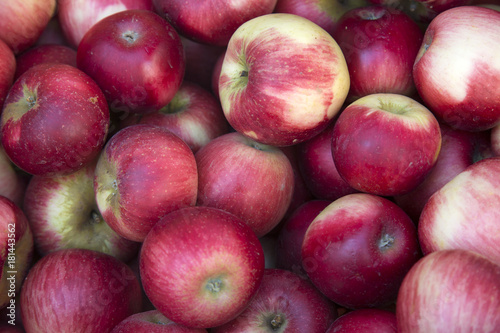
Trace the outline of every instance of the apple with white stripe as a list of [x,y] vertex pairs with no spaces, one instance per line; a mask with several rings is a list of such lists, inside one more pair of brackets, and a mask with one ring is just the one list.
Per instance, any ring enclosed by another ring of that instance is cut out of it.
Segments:
[[464,130],[477,131],[489,129],[500,123],[500,56],[500,39],[500,12],[493,9],[476,6],[461,6],[444,11],[433,19],[425,31],[423,42],[414,64],[413,73],[414,79],[417,89],[425,104],[436,116],[453,127]]
[[327,127],[333,117],[340,111],[348,92],[350,83],[348,70],[344,56],[339,46],[330,34],[313,22],[298,15],[275,13],[258,17],[244,23],[231,37],[222,66],[219,81],[219,93],[222,106],[227,119],[234,129],[251,138],[262,143],[278,146],[297,144],[311,138]]

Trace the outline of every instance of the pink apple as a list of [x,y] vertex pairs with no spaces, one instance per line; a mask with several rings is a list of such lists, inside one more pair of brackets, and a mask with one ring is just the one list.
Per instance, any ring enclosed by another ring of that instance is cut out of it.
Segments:
[[463,250],[443,250],[428,254],[413,266],[403,281],[399,292],[396,310],[399,332],[434,332],[438,333],[459,332],[498,332],[500,328],[500,266],[476,253]]
[[112,109],[125,112],[144,113],[156,111],[170,102],[179,88],[183,78],[185,69],[184,50],[179,36],[172,26],[164,19],[152,11],[146,10],[126,10],[107,16],[92,26],[83,37],[78,46],[77,55],[77,66],[95,80],[103,91]]
[[12,49],[15,54],[18,54],[35,44],[35,43],[55,13],[57,2],[56,0],[10,0],[3,3],[0,13],[0,38]]
[[134,9],[153,10],[153,8],[151,0],[58,0],[58,17],[61,29],[69,44],[76,48],[87,31],[96,23],[102,19],[117,12]]
[[131,315],[140,311],[141,305],[141,296],[140,283],[132,271],[126,264],[111,256],[103,253],[84,249],[63,249],[51,253],[41,258],[30,270],[22,288],[20,297],[21,319],[27,332],[50,332],[56,329],[61,332],[92,332],[99,333],[108,332],[121,321]]
[[282,146],[297,144],[311,138],[323,130],[340,110],[349,90],[349,73],[342,51],[332,36],[316,24],[305,18],[291,14],[275,13],[258,17],[244,23],[231,37],[222,66],[219,82],[219,93],[223,111],[230,124],[235,130],[256,141],[271,145]]
[[453,127],[464,130],[477,131],[489,129],[500,123],[500,60],[498,56],[500,52],[500,43],[498,39],[500,32],[500,12],[487,8],[476,6],[459,6],[445,11],[432,20],[425,32],[424,40],[415,61],[413,72],[414,79],[417,89],[425,104],[439,119]]
[[120,122],[120,126],[124,127],[133,124],[149,124],[162,126],[168,129],[185,141],[191,149],[195,152],[210,141],[215,138],[230,131],[230,128],[225,118],[219,101],[213,94],[197,84],[190,81],[184,80],[178,91],[170,102],[156,112],[145,114],[131,114]]
[[183,0],[152,0],[155,11],[171,23],[181,35],[194,41],[201,43],[222,46],[226,46],[230,38],[236,29],[245,22],[259,16],[272,13],[277,1],[278,0],[240,0],[236,2],[225,0],[200,0],[187,2]]
[[328,329],[325,333],[350,333],[354,332],[359,333],[371,333],[375,332],[380,333],[397,333],[397,318],[395,313],[387,310],[375,308],[367,308],[365,309],[361,309],[350,311],[338,318]]
[[292,167],[288,158],[279,148],[262,144],[248,138],[237,132],[232,132],[217,137],[201,148],[195,155],[197,163],[199,176],[198,195],[197,205],[219,208],[232,213],[240,218],[251,227],[254,232],[260,237],[268,233],[281,221],[291,202],[294,185],[294,176]]
[[360,191],[385,196],[399,195],[407,193],[417,187],[425,178],[435,165],[439,154],[442,140],[438,121],[434,116],[425,106],[406,96],[398,94],[381,93],[368,95],[357,100],[345,108],[335,123],[332,135],[332,156],[340,176],[352,187]]
[[0,108],[2,107],[5,99],[14,81],[16,68],[17,65],[16,58],[11,48],[4,42],[0,38]]
[[126,318],[113,328],[112,333],[205,333],[208,331],[203,328],[189,328],[175,323],[168,319],[158,310],[150,310],[148,311],[140,312],[132,315]]
[[25,182],[23,181],[23,177],[20,173],[15,167],[9,158],[6,154],[2,146],[0,144],[0,195],[5,197],[13,201],[18,207],[22,208],[24,195],[25,191]]
[[100,155],[95,170],[94,188],[96,195],[97,205],[104,219],[119,235],[133,241],[142,242],[150,230],[163,216],[172,211],[183,207],[195,205],[197,196],[198,182],[198,175],[195,157],[188,145],[177,136],[165,128],[153,125],[139,124],[124,128],[110,138]]
[[395,302],[398,290],[402,280],[410,268],[421,256],[417,236],[417,230],[412,220],[401,208],[388,199],[367,193],[356,193],[344,196],[334,201],[321,212],[312,222],[306,231],[302,245],[302,265],[312,283],[331,300],[341,306],[353,309],[369,307],[381,307]]
[[67,64],[75,67],[77,66],[76,61],[77,54],[76,50],[67,46],[58,44],[44,44],[42,45],[36,45],[28,49],[17,56],[17,64],[14,78],[15,80],[28,69],[36,65],[44,63],[58,63]]
[[25,193],[23,209],[30,223],[38,252],[42,255],[64,248],[84,248],[109,254],[125,262],[130,260],[138,254],[139,244],[131,241],[120,236],[105,222],[98,209],[95,197],[93,184],[95,162],[69,175],[50,177],[32,176]]
[[19,168],[30,174],[48,176],[75,172],[95,159],[104,145],[110,121],[108,105],[100,88],[90,77],[80,70],[67,64],[40,64],[27,71],[15,81],[5,101],[1,117],[1,141],[7,155]]
[[146,293],[153,304],[164,316],[181,325],[197,328],[207,328],[221,325],[233,319],[245,309],[260,287],[265,267],[263,250],[256,235],[248,225],[234,215],[220,209],[205,207],[190,207],[177,210],[163,217],[152,229],[145,239],[140,253],[140,268],[142,284]]
[[308,281],[289,271],[280,269],[266,269],[263,278],[261,285],[256,294],[244,312],[228,323],[211,329],[211,333],[271,332],[283,333],[288,332],[315,333],[323,333],[337,317],[336,306],[322,294]]
[[446,249],[463,249],[478,252],[496,263],[500,265],[500,249],[498,245],[500,241],[500,226],[498,222],[500,215],[499,205],[500,201],[500,194],[498,190],[500,176],[500,157],[494,157],[481,160],[473,164],[460,173],[431,196],[423,209],[419,220],[418,229],[420,244],[424,254]]
[[353,101],[360,97],[375,93],[394,93],[414,97],[416,90],[412,75],[413,64],[422,42],[423,33],[415,21],[402,10],[380,5],[372,5],[351,9],[340,17],[333,35],[344,53],[349,71],[351,83],[348,100]]

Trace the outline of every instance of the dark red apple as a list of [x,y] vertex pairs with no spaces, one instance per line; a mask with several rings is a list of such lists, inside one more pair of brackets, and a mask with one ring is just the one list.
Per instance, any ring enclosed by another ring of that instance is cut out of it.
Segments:
[[30,48],[18,55],[16,59],[17,64],[14,78],[15,80],[28,69],[36,65],[44,63],[58,63],[67,64],[75,67],[77,66],[76,61],[77,53],[75,49],[64,45],[56,44],[45,44],[41,45],[37,45]]
[[325,333],[371,333],[375,332],[380,333],[398,333],[397,326],[397,318],[395,313],[390,311],[376,308],[367,308],[365,309],[361,309],[350,311],[338,318],[329,328]]

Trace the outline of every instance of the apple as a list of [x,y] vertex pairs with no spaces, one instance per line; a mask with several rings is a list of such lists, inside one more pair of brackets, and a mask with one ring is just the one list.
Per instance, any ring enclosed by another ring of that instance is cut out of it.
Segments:
[[449,9],[460,6],[471,5],[474,0],[412,0],[414,7],[420,6],[419,11],[418,11],[421,15],[417,16],[420,21],[428,23],[432,21],[437,15]]
[[349,309],[356,309],[370,307],[383,307],[395,302],[401,281],[412,266],[421,256],[417,235],[417,229],[408,215],[398,206],[388,199],[368,193],[353,193],[337,199],[319,213],[306,230],[301,249],[302,265],[312,283],[331,300],[337,304]]
[[52,17],[41,34],[36,41],[32,46],[51,44],[62,45],[75,48],[68,41],[62,30],[59,18],[59,8],[56,12]]
[[189,328],[175,323],[166,317],[159,311],[154,309],[152,310],[136,313],[126,318],[113,328],[112,333],[205,333],[208,331],[203,328]]
[[375,308],[366,308],[364,309],[359,309],[348,312],[338,318],[328,329],[325,333],[349,333],[353,332],[362,333],[370,333],[374,332],[381,333],[397,333],[397,318],[395,313],[388,310]]
[[127,262],[137,255],[139,248],[139,244],[119,236],[104,220],[97,207],[94,190],[94,176],[95,162],[69,175],[49,177],[33,176],[28,185],[25,192],[23,209],[30,223],[38,253],[43,256],[50,252],[65,248],[84,248],[107,253],[123,261]]
[[25,183],[22,177],[9,158],[5,152],[2,146],[0,144],[0,196],[3,196],[13,201],[18,207],[22,208],[24,195],[25,191]]
[[396,313],[399,332],[496,332],[500,330],[500,266],[475,252],[463,250],[440,250],[425,256],[411,268],[401,285],[396,306]]
[[493,156],[500,156],[500,125],[498,125],[491,129],[490,134],[491,151]]
[[481,254],[500,265],[500,249],[498,245],[500,241],[500,226],[498,222],[500,215],[499,205],[500,201],[500,194],[498,190],[498,181],[500,173],[500,157],[491,157],[479,161],[469,166],[442,187],[431,196],[424,207],[420,216],[418,227],[419,240],[423,253],[428,254],[437,250],[452,249],[462,249],[474,251]]
[[131,9],[110,15],[100,20],[89,29],[82,38],[77,48],[77,66],[95,80],[103,91],[112,110],[138,113],[146,113],[156,111],[170,102],[180,86],[185,72],[185,60],[183,46],[179,36],[173,27],[164,19],[152,11],[147,10]]
[[100,252],[84,249],[62,249],[48,254],[36,262],[29,272],[21,290],[20,299],[21,319],[26,332],[52,332],[56,330],[62,332],[92,332],[99,333],[110,332],[114,326],[129,316],[140,311],[141,305],[141,285],[132,271],[126,264],[111,256]]
[[261,285],[256,294],[244,312],[228,323],[211,329],[211,333],[271,332],[283,333],[288,332],[315,333],[324,333],[337,317],[336,306],[322,294],[307,280],[290,271],[279,269],[265,269]]
[[104,145],[108,131],[110,118],[108,105],[100,88],[90,77],[80,70],[67,64],[50,64],[37,65],[28,70],[15,81],[5,101],[0,121],[1,141],[6,153],[15,165],[31,175],[51,176],[75,172],[95,159]]
[[5,42],[0,39],[0,109],[3,105],[6,97],[14,81],[15,74],[17,63],[15,55],[12,50]]
[[185,141],[191,149],[195,152],[210,141],[215,138],[230,131],[230,128],[225,118],[219,101],[213,94],[201,86],[188,80],[184,80],[171,101],[156,112],[145,114],[131,114],[120,122],[120,126],[125,127],[134,124],[149,124],[162,126],[168,129]]
[[418,92],[426,106],[442,121],[457,129],[472,131],[480,131],[490,129],[496,125],[500,124],[500,60],[497,56],[500,52],[500,43],[498,39],[500,32],[500,12],[487,8],[476,6],[459,6],[445,11],[434,18],[426,29],[423,42],[415,61],[413,72],[414,81]]
[[64,45],[56,44],[43,44],[31,47],[17,56],[16,61],[16,69],[14,79],[15,80],[28,69],[36,65],[44,63],[58,63],[67,64],[77,68],[76,59],[77,53],[75,49]]
[[240,0],[236,2],[225,0],[200,0],[187,2],[183,0],[152,0],[155,11],[173,25],[180,34],[187,38],[200,43],[221,46],[226,46],[230,38],[236,29],[245,22],[259,16],[272,13],[277,1],[278,0]]
[[51,19],[56,13],[57,0],[10,0],[3,3],[0,13],[0,39],[4,41],[12,50],[16,55],[33,45],[40,36]]
[[198,185],[198,174],[196,162],[193,152],[184,141],[167,129],[159,126],[143,124],[137,124],[122,129],[110,138],[100,155],[95,169],[94,188],[98,208],[108,225],[123,237],[136,242],[142,242],[150,230],[163,216],[172,211],[184,207],[196,205]]
[[283,218],[291,202],[294,186],[294,176],[291,164],[287,156],[277,147],[262,144],[244,136],[238,132],[231,132],[213,139],[199,150],[195,155],[199,176],[197,205],[219,208],[232,213],[240,218],[251,227],[259,238],[271,231]]
[[145,292],[157,310],[174,322],[191,328],[206,328],[219,326],[233,319],[245,309],[260,287],[265,268],[264,253],[257,237],[250,227],[233,214],[216,208],[195,206],[179,209],[164,216],[151,230],[144,240],[140,255],[140,267],[141,279]]
[[132,9],[153,10],[153,8],[151,0],[58,0],[58,20],[60,24],[60,28],[68,43],[73,47],[77,48],[86,32],[97,22],[106,17],[118,12]]
[[235,130],[254,140],[268,145],[283,146],[297,144],[311,138],[326,128],[331,120],[340,110],[349,90],[349,73],[343,53],[337,43],[329,33],[308,19],[292,14],[273,13],[255,18],[244,23],[236,30],[228,44],[219,79],[219,95],[224,113],[230,124]]
[[336,120],[332,135],[332,154],[335,165],[339,174],[350,186],[359,191],[385,196],[401,195],[414,189],[422,182],[436,164],[442,141],[438,120],[424,105],[411,98],[400,94],[380,93],[365,96],[348,105]]
[[338,21],[336,29],[332,34],[342,50],[346,60],[350,76],[350,90],[347,99],[351,102],[363,96],[376,93],[391,93],[400,94],[412,97],[416,95],[416,89],[413,81],[412,72],[414,62],[422,42],[423,33],[417,23],[407,14],[402,10],[382,5],[371,5],[351,9],[342,15]]
[[23,281],[31,266],[34,250],[33,235],[27,218],[22,209],[9,199],[0,194],[0,262],[1,266],[0,271],[0,309],[6,309],[9,324],[16,324],[17,295],[20,291],[23,284]]

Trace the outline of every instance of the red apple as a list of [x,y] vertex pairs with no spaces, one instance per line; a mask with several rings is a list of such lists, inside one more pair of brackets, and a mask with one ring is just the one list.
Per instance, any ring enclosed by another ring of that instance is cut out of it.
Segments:
[[203,328],[189,328],[175,323],[168,319],[158,310],[150,310],[131,315],[114,327],[111,333],[205,333],[208,331]]
[[500,43],[498,39],[500,32],[500,12],[487,8],[476,6],[461,6],[446,10],[432,20],[425,32],[424,40],[415,61],[413,72],[414,79],[417,89],[425,104],[439,119],[453,127],[464,130],[477,131],[489,129],[500,123],[500,60],[498,56],[500,52]]
[[198,175],[195,157],[188,145],[177,136],[165,128],[153,125],[139,124],[124,128],[110,138],[99,157],[95,171],[94,189],[96,194],[97,205],[104,219],[119,235],[133,241],[142,242],[154,224],[158,222],[163,216],[172,211],[183,207],[195,205],[197,196],[198,182]]
[[218,58],[215,63],[212,69],[211,90],[214,95],[219,98],[219,81],[220,75],[226,52],[223,52]]
[[69,175],[50,177],[32,176],[25,193],[23,209],[30,223],[34,237],[36,247],[40,255],[45,255],[50,252],[65,248],[84,248],[109,254],[125,262],[130,260],[138,254],[139,244],[131,241],[120,236],[105,222],[98,209],[95,197],[93,184],[95,163],[93,163]]
[[280,269],[266,269],[263,278],[261,285],[256,294],[244,312],[228,323],[211,329],[211,333],[271,332],[283,333],[288,332],[315,333],[324,333],[337,317],[336,307],[308,281],[289,271]]
[[2,9],[0,12],[0,38],[17,54],[25,50],[34,44],[42,33],[56,11],[57,0],[10,0],[2,3]]
[[412,75],[413,64],[422,42],[423,33],[418,25],[411,17],[401,10],[381,5],[372,5],[351,9],[340,17],[333,35],[344,53],[349,71],[351,83],[348,100],[353,101],[363,96],[376,93],[394,93],[414,97],[416,90]]
[[76,67],[76,58],[77,54],[76,50],[67,46],[58,44],[44,44],[40,45],[36,45],[28,49],[17,56],[17,64],[14,78],[15,80],[28,69],[36,65],[44,63],[58,63],[67,64]]
[[140,311],[141,305],[141,296],[140,283],[132,271],[126,264],[111,256],[103,253],[84,249],[63,249],[49,254],[39,259],[30,270],[22,288],[20,298],[21,317],[23,325],[27,332],[52,332],[56,330],[63,332],[90,332],[100,333],[109,332],[121,321],[131,315]]
[[302,265],[313,284],[331,300],[337,304],[352,309],[371,307],[381,307],[395,302],[400,284],[407,272],[421,256],[417,236],[417,229],[408,215],[398,206],[388,199],[367,193],[356,193],[344,196],[334,201],[321,212],[312,222],[306,231],[302,245]]
[[368,95],[357,100],[345,108],[335,123],[332,135],[332,154],[335,165],[341,177],[352,187],[360,191],[385,196],[399,195],[407,193],[417,187],[425,178],[435,165],[439,154],[442,140],[438,121],[434,116],[425,106],[406,96],[398,94],[381,93]]
[[100,88],[90,77],[80,70],[67,64],[40,64],[27,71],[15,81],[5,101],[1,117],[1,141],[7,155],[19,168],[30,174],[48,176],[75,172],[95,159],[104,145],[108,131],[110,117],[105,98]]
[[17,63],[16,58],[12,50],[7,44],[0,39],[0,109],[3,105],[6,97],[14,81],[15,74]]
[[[67,40],[62,30],[58,14],[59,8],[52,17],[41,34],[36,41],[33,46],[43,45],[48,44],[53,44],[62,45],[70,47],[73,47]],[[59,5],[62,1],[57,1]]]
[[500,218],[500,194],[498,190],[500,175],[500,157],[493,157],[481,160],[473,164],[460,173],[431,196],[423,209],[419,220],[418,229],[420,244],[424,254],[446,249],[463,249],[478,252],[496,263],[500,265],[500,226],[498,222]]
[[277,0],[241,0],[237,1],[219,0],[200,0],[187,2],[183,0],[152,0],[156,12],[171,23],[181,35],[194,41],[201,43],[222,46],[226,46],[230,38],[236,29],[245,22],[259,16],[272,13]]
[[153,6],[151,0],[58,0],[58,16],[61,29],[69,44],[76,48],[87,31],[97,22],[106,17],[115,13],[127,10],[136,9],[148,10],[153,11]]
[[367,308],[347,312],[347,313],[339,317],[328,329],[325,333],[350,333],[354,332],[359,333],[371,333],[375,332],[380,333],[397,333],[397,318],[395,313],[387,310],[375,308]]
[[438,333],[459,332],[500,332],[500,266],[476,253],[463,250],[444,250],[435,252],[425,256],[410,269],[401,286],[396,307],[396,312],[399,332],[434,332]]
[[179,36],[172,26],[164,19],[152,11],[146,10],[126,10],[107,16],[92,26],[83,37],[78,46],[77,55],[77,66],[94,79],[103,91],[112,109],[122,111],[137,113],[144,113],[156,111],[170,102],[179,88],[183,78],[185,69],[184,50]]
[[291,14],[275,13],[258,17],[244,23],[231,37],[222,66],[219,81],[219,93],[223,111],[231,126],[237,131],[255,140],[269,145],[284,146],[301,143],[322,131],[339,111],[346,98],[349,87],[349,73],[342,51],[332,36],[316,24],[305,18]]
[[185,141],[191,149],[195,152],[214,138],[229,132],[230,128],[225,118],[219,100],[208,91],[199,85],[190,81],[184,80],[178,91],[169,103],[156,112],[145,114],[131,114],[120,122],[120,126],[124,127],[133,124],[148,124],[162,126],[168,129]]
[[5,197],[13,201],[18,207],[22,208],[24,195],[25,191],[25,183],[22,177],[9,158],[6,154],[2,146],[0,144],[0,195]]
[[263,250],[255,234],[248,225],[231,213],[214,208],[204,207],[191,207],[179,209],[166,215],[153,227],[145,239],[140,253],[140,268],[142,284],[146,293],[153,304],[164,316],[181,325],[197,328],[207,328],[221,325],[233,319],[245,309],[260,287],[265,267]]
[[294,185],[294,175],[289,159],[279,148],[262,144],[248,138],[237,132],[230,132],[212,140],[198,151],[195,155],[197,163],[199,176],[198,195],[197,205],[219,208],[232,213],[240,218],[251,227],[254,232],[260,237],[268,233],[281,221],[291,202]]

